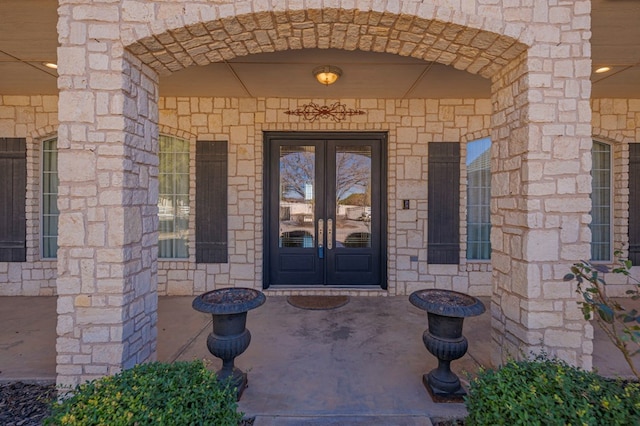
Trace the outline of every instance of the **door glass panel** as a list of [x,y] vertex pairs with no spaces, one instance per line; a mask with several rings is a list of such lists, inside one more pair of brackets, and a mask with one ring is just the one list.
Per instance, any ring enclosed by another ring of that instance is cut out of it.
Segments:
[[280,146],[279,167],[280,174],[279,191],[279,247],[289,247],[310,248],[315,247],[315,223],[316,219],[314,213],[316,184],[315,179],[315,164],[316,158],[314,146]]
[[356,145],[352,146],[337,146],[336,151],[336,217],[335,248],[371,248],[371,184],[372,180],[371,171],[371,164],[372,150],[371,146]]

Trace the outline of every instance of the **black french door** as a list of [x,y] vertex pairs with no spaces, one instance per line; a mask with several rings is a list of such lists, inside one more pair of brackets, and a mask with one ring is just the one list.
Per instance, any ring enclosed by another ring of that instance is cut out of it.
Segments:
[[283,133],[267,132],[265,136],[265,261],[264,286],[378,286],[385,287],[384,234],[385,212],[383,206],[383,155],[386,139],[386,133]]

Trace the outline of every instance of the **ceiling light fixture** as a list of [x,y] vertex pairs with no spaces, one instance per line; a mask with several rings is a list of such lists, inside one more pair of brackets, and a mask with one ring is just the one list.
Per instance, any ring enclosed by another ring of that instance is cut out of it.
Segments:
[[327,86],[331,84],[335,83],[342,74],[342,70],[337,67],[329,65],[325,65],[314,68],[313,73],[318,82]]
[[607,66],[597,68],[594,72],[597,73],[603,73],[607,72],[611,70],[611,67]]
[[42,64],[49,68],[53,69],[57,69],[58,67],[56,63],[46,62]]

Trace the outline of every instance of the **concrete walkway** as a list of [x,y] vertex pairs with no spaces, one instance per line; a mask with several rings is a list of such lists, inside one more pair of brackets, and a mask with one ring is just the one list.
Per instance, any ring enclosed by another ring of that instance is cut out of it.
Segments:
[[[427,325],[426,313],[412,306],[406,297],[352,297],[348,304],[335,310],[321,311],[302,310],[289,305],[284,297],[268,297],[265,304],[249,313],[247,326],[253,337],[248,350],[236,359],[236,366],[248,373],[249,384],[238,406],[249,416],[256,416],[256,425],[320,425],[347,424],[428,425],[433,418],[463,417],[465,412],[464,404],[434,404],[421,383],[421,375],[436,367],[436,359],[425,350],[421,336]],[[0,381],[55,381],[55,297],[0,297]],[[206,338],[211,329],[211,316],[191,309],[192,297],[162,297],[159,302],[158,361],[208,359],[216,370],[222,364],[206,349]],[[464,380],[480,366],[490,366],[491,343],[489,312],[466,320],[464,334],[469,340],[469,351],[463,358],[452,363],[453,370]],[[624,360],[600,332],[596,329],[594,365],[602,374],[627,376],[631,373]]]

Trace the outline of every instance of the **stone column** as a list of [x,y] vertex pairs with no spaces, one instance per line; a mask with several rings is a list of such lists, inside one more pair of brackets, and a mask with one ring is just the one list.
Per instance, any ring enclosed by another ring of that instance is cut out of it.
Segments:
[[58,85],[60,90],[58,143],[59,153],[59,217],[57,360],[58,384],[71,385],[118,371],[155,358],[157,312],[157,163],[158,81],[156,73],[122,49],[120,38],[120,5],[111,1],[67,2],[63,0],[59,9]]
[[576,303],[575,287],[561,280],[573,262],[590,258],[590,232],[588,226],[590,219],[591,166],[590,53],[590,1],[579,1],[551,7],[547,2],[535,2],[533,7],[505,11],[505,16],[533,22],[530,27],[536,40],[531,48],[497,74],[492,81],[492,141],[492,261],[494,290],[491,309],[495,354],[494,363],[499,364],[510,357],[520,358],[543,349],[573,364],[589,369],[592,364],[592,327],[583,319]]

